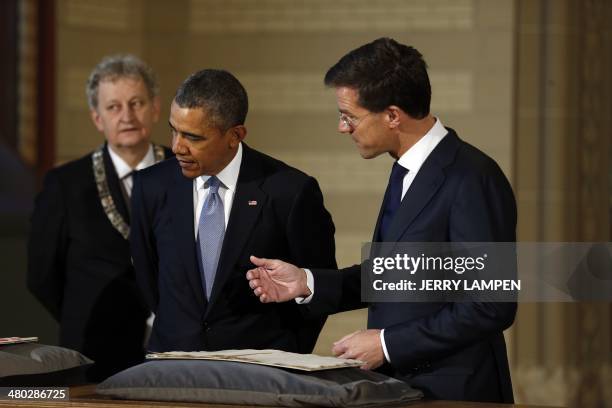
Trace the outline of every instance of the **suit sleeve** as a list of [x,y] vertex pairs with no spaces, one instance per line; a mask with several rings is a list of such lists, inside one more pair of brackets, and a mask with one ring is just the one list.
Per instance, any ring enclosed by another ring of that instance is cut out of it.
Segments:
[[132,209],[131,213],[130,244],[133,265],[134,265],[136,278],[148,306],[155,313],[157,309],[158,299],[158,257],[152,227],[151,203],[143,185],[145,181],[137,171],[134,176],[134,182],[131,201]]
[[361,301],[361,265],[355,265],[338,270],[318,269],[312,269],[315,284],[314,295],[309,304],[303,306],[308,311],[309,315],[327,315],[368,307],[368,303]]
[[[490,336],[500,333],[513,323],[516,311],[516,303],[466,302],[464,303],[447,303],[435,313],[424,317],[385,328],[384,336],[386,345],[392,365],[401,370],[448,356],[462,348],[483,340]],[[486,174],[475,176],[466,176],[460,186],[451,210],[449,230],[450,240],[456,242],[493,242],[498,241],[515,242],[516,214],[516,206],[511,187],[497,166],[495,170]]]
[[27,272],[27,285],[32,294],[39,300],[55,319],[59,321],[60,317],[64,291],[66,252],[68,238],[67,229],[67,213],[65,205],[65,199],[58,176],[52,170],[45,178],[42,190],[36,199],[34,211],[31,220],[31,226],[27,248],[28,267]]

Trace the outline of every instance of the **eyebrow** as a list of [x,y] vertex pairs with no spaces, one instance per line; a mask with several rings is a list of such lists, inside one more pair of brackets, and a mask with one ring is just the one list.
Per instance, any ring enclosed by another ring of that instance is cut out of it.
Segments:
[[[194,138],[204,139],[204,136],[188,132],[181,131],[180,133],[187,136]],[[175,131],[178,131],[172,124],[169,120],[168,123],[168,124],[171,129]]]
[[352,113],[346,110],[342,109],[338,109],[338,111],[339,113],[352,118],[353,118],[357,117]]
[[[123,104],[117,99],[112,99],[105,102],[104,106],[108,106],[114,104]],[[145,99],[139,96],[134,96],[128,100],[128,103],[132,102],[137,99],[138,100],[144,101]]]

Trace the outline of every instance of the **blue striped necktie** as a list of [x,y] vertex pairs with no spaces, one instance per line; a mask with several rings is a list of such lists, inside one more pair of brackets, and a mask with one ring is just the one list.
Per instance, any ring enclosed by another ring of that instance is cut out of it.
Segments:
[[209,193],[203,205],[200,216],[198,226],[198,238],[200,250],[199,254],[200,256],[202,280],[206,297],[209,300],[213,287],[224,236],[225,232],[225,218],[223,202],[221,200],[218,190],[221,183],[216,176],[211,176],[207,182]]

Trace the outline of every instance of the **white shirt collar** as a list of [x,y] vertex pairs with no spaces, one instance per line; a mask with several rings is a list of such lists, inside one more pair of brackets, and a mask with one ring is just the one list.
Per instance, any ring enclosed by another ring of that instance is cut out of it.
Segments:
[[153,150],[153,146],[150,144],[147,152],[143,158],[136,166],[133,170],[117,153],[115,153],[111,147],[107,145],[109,154],[114,166],[119,179],[122,179],[134,170],[140,170],[150,166],[155,163],[155,159]]
[[410,148],[398,159],[398,163],[403,167],[409,170],[412,175],[416,175],[416,174],[424,162],[431,153],[448,132],[439,119],[437,118],[432,128],[418,141]]
[[[230,190],[235,191],[239,174],[242,158],[242,143],[240,143],[237,152],[234,157],[227,166],[216,175],[216,176],[227,189]],[[196,178],[196,187],[198,190],[204,188],[205,182],[212,176],[208,175],[202,175]]]

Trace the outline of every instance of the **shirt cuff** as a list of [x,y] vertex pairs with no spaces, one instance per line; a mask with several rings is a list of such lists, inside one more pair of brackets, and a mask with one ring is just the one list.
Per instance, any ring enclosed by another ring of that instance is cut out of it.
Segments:
[[305,298],[303,297],[299,297],[295,298],[296,303],[301,304],[307,304],[311,301],[314,294],[314,277],[312,273],[309,269],[304,269],[305,273],[306,271],[307,279],[307,286],[311,293],[311,295]]
[[383,351],[385,358],[388,363],[391,363],[388,352],[386,346],[384,336],[384,329],[382,329],[380,333],[380,339]]

